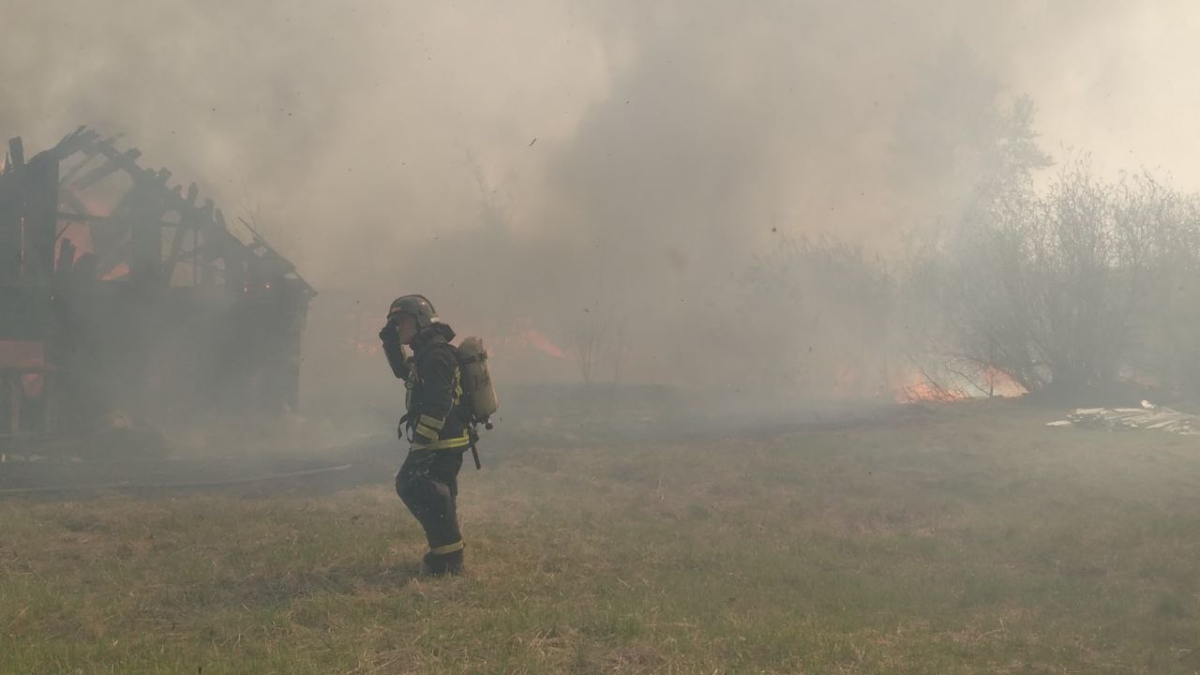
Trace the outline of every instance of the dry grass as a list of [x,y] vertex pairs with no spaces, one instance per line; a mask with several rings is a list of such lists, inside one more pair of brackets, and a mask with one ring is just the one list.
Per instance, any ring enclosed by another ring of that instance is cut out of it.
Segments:
[[1200,671],[1200,440],[1163,434],[1060,430],[1041,426],[1053,416],[1006,403],[949,407],[875,426],[795,433],[745,442],[736,437],[686,444],[578,448],[532,447],[490,460],[486,472],[464,471],[462,514],[468,538],[469,576],[431,581],[415,574],[422,538],[381,474],[379,484],[319,497],[248,498],[211,494],[146,499],[118,496],[76,502],[0,501],[0,672],[5,673],[927,673],[1190,673]]

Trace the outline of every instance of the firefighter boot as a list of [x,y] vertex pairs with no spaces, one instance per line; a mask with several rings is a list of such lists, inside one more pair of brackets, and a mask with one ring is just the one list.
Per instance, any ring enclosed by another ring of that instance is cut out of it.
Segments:
[[423,573],[429,576],[438,577],[448,575],[456,576],[463,573],[463,549],[443,554],[427,553],[423,559]]

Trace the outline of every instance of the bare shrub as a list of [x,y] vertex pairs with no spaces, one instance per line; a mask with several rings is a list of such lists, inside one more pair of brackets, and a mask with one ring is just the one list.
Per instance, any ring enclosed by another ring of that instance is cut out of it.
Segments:
[[935,372],[958,374],[977,384],[980,376],[997,368],[1031,392],[1054,391],[1067,395],[1115,386],[1122,371],[1136,361],[1160,370],[1168,367],[1167,344],[1181,349],[1184,338],[1168,330],[1173,288],[1195,268],[1198,222],[1195,198],[1182,195],[1147,176],[1126,176],[1114,184],[1097,180],[1084,160],[1062,169],[1044,192],[1014,191],[969,213],[962,223],[924,242],[908,266],[903,290],[908,354],[917,362],[933,364]]

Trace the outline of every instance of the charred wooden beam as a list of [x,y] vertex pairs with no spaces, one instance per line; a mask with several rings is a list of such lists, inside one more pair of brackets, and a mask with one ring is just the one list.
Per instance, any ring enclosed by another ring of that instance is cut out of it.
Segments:
[[103,180],[117,171],[127,168],[126,161],[132,163],[142,154],[135,148],[127,151],[116,159],[109,157],[105,163],[94,168],[82,176],[70,186],[74,189],[82,191]]
[[193,240],[192,250],[195,250],[195,237],[197,209],[189,209],[180,210],[180,222],[176,225],[170,252],[162,266],[163,281],[164,285],[170,286],[175,269],[182,260],[184,256],[183,244],[185,236],[191,235]]
[[133,199],[137,195],[131,190],[123,195],[113,210],[107,222],[112,226],[101,229],[93,228],[92,235],[93,252],[97,260],[96,278],[103,278],[121,263],[128,263],[127,252],[130,236],[131,226],[128,217]]
[[144,180],[135,182],[129,193],[132,197],[127,215],[130,226],[130,280],[136,283],[152,285],[161,280],[162,268],[163,229],[160,224],[168,209],[164,202],[165,185]]
[[59,141],[53,150],[61,160],[77,152],[81,152],[89,156],[95,154],[94,144],[102,137],[98,132],[82,125]]
[[23,141],[20,137],[16,137],[9,140],[9,158],[12,166],[17,167],[23,166],[25,162],[24,157]]
[[7,377],[3,379],[3,383],[7,386],[9,403],[9,433],[14,436],[20,434],[21,430],[21,416],[22,412],[21,405],[23,398],[19,376]]

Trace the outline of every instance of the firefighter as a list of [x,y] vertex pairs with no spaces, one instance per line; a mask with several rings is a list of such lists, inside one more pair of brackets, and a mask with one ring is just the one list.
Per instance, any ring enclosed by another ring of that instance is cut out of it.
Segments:
[[[400,420],[398,436],[409,443],[408,455],[394,478],[397,494],[425,531],[429,549],[423,560],[424,571],[431,575],[460,574],[463,568],[464,545],[456,515],[457,477],[463,462],[463,456],[470,444],[468,415],[463,407],[461,377],[456,348],[450,343],[456,335],[450,326],[441,322],[429,300],[419,295],[407,295],[396,299],[390,306],[386,324],[380,334],[385,354],[395,375],[406,383],[406,413]],[[406,357],[405,346],[413,348],[412,358]]]

